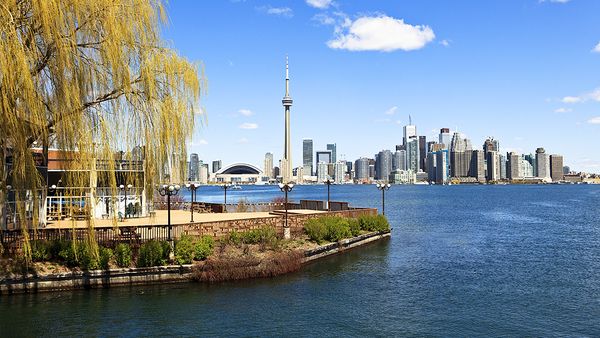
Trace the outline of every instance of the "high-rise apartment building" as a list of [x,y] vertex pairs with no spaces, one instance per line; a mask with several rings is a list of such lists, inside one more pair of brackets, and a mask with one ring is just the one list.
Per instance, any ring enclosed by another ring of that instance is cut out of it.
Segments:
[[403,170],[407,170],[407,160],[406,151],[404,150],[398,150],[393,154],[392,165],[392,170],[397,170],[395,169]]
[[550,169],[551,177],[553,181],[561,181],[564,179],[563,168],[563,157],[562,155],[552,154],[554,155],[550,155]]
[[268,151],[265,155],[264,162],[264,175],[270,178],[274,178],[273,167],[273,154],[269,152]]
[[427,152],[427,145],[426,136],[418,136],[419,148],[419,167],[421,170],[426,171],[426,161],[425,163]]
[[355,173],[355,178],[357,182],[366,182],[369,178],[369,159],[367,158],[362,157],[355,161],[354,169]]
[[412,171],[416,173],[420,170],[420,163],[419,140],[416,138],[410,138],[407,142],[406,147],[407,145],[407,169]]
[[326,147],[327,150],[331,151],[331,159],[330,163],[336,163],[337,161],[337,147],[335,143],[333,144],[327,144]]
[[470,140],[465,137],[461,134],[455,131],[452,141],[450,149],[450,154],[451,176],[454,177],[468,177],[471,173],[471,164],[473,154],[472,147]]
[[486,179],[485,174],[485,153],[481,150],[472,150],[471,166],[470,170],[471,172],[469,176],[476,178],[480,182],[485,182]]
[[446,149],[450,149],[452,140],[452,136],[450,133],[450,129],[448,128],[442,128],[440,129],[439,138],[439,143],[445,145]]
[[507,178],[513,180],[521,178],[520,173],[521,160],[521,156],[514,152],[512,152],[507,154]]
[[410,116],[409,117],[409,124],[404,126],[403,131],[404,129],[403,144],[405,147],[409,141],[413,138],[417,138],[417,130],[415,125],[412,125],[412,120]]
[[212,163],[212,173],[215,173],[219,171],[222,167],[222,160],[213,160]]
[[536,161],[537,173],[537,177],[544,179],[550,179],[551,177],[550,166],[550,159],[548,154],[546,154],[544,148],[540,148],[542,147],[536,149]]
[[503,180],[507,179],[507,159],[505,155],[501,154],[499,154],[500,172],[500,179]]
[[[317,176],[319,176],[319,170],[325,167],[319,166],[319,163],[324,163],[328,165],[328,164],[332,163],[332,153],[329,149],[325,151],[317,151],[316,154],[316,160]],[[320,173],[323,174],[327,175],[327,173]]]
[[376,171],[375,175],[375,179],[387,181],[389,179],[389,175],[392,170],[392,154],[390,150],[381,150],[376,156],[376,167],[375,171]]
[[344,161],[339,161],[334,164],[334,181],[337,183],[343,183],[344,181],[346,169],[346,162]]
[[501,169],[500,156],[497,151],[490,151],[486,153],[487,164],[487,168],[486,177],[488,181],[496,181],[500,180],[501,176]]
[[303,139],[303,160],[304,174],[307,175],[312,175],[313,173],[313,140],[311,139]]
[[190,156],[189,167],[188,180],[191,181],[195,181],[199,179],[199,157],[197,153],[192,153]]

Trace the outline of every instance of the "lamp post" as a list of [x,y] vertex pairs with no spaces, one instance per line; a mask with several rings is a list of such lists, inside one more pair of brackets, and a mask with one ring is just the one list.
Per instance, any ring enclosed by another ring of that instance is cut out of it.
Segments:
[[193,204],[196,200],[196,191],[199,187],[199,184],[197,183],[189,183],[185,185],[187,186],[186,187],[190,192],[191,190],[191,205],[190,209],[191,213],[191,221],[189,222],[194,222],[193,217]]
[[168,240],[171,244],[172,247],[171,230],[171,215],[170,200],[171,196],[177,195],[180,189],[180,185],[166,185],[166,184],[161,186],[158,190],[159,194],[162,196],[167,196],[168,216]]
[[385,191],[388,190],[392,186],[388,183],[389,184],[383,183],[377,183],[377,188],[382,191],[382,214],[385,215]]
[[233,184],[225,184],[221,186],[224,190],[224,212],[227,212],[227,191],[228,189],[233,187]]
[[130,183],[126,186],[122,184],[119,186],[120,190],[124,191],[124,218],[127,218],[127,191],[131,189],[133,187]]
[[328,212],[331,211],[330,208],[330,187],[333,183],[334,185],[334,181],[332,180],[328,177],[326,181],[322,182],[327,185],[327,210]]
[[288,192],[291,192],[294,186],[294,184],[290,183],[282,184],[284,183],[279,183],[279,187],[281,191],[285,193],[285,214],[284,235],[284,239],[289,239],[291,238],[291,234],[290,229],[288,225]]

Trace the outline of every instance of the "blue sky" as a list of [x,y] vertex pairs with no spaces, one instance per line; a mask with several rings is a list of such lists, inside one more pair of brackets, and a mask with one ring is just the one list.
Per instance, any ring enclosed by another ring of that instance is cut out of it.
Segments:
[[337,143],[338,156],[353,161],[362,156],[371,157],[381,149],[392,149],[402,141],[402,127],[411,115],[419,134],[436,139],[440,127],[447,127],[465,133],[478,148],[488,135],[500,140],[501,151],[534,152],[540,145],[550,153],[564,154],[566,164],[577,170],[600,172],[600,48],[600,0],[563,0],[441,1],[437,0],[381,1],[308,0],[304,1],[213,0],[207,1],[171,1],[167,7],[170,23],[164,30],[164,37],[186,58],[203,63],[209,86],[201,103],[206,113],[207,123],[197,129],[187,151],[198,153],[205,162],[220,158],[225,165],[235,162],[248,162],[262,167],[265,151],[274,152],[275,162],[282,157],[284,116],[281,100],[284,93],[285,55],[289,55],[292,99],[292,142],[294,166],[301,165],[302,138],[313,138],[316,150],[325,149],[326,143]]

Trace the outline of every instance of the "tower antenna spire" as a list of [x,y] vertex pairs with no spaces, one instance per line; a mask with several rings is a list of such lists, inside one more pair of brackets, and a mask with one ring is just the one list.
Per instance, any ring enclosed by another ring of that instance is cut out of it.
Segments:
[[412,119],[410,113],[409,116],[409,125],[412,125]]
[[286,91],[285,96],[288,97],[289,95],[289,68],[288,57],[286,54]]

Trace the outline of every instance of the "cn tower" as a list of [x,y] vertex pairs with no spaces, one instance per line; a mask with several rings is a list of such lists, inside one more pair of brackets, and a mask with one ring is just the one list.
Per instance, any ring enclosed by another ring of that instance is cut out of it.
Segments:
[[283,105],[285,110],[285,132],[284,153],[284,157],[282,163],[282,175],[283,183],[287,183],[292,181],[292,160],[291,151],[290,128],[290,112],[293,101],[289,94],[289,72],[288,59],[286,55],[286,68],[285,91],[285,95],[282,100]]

